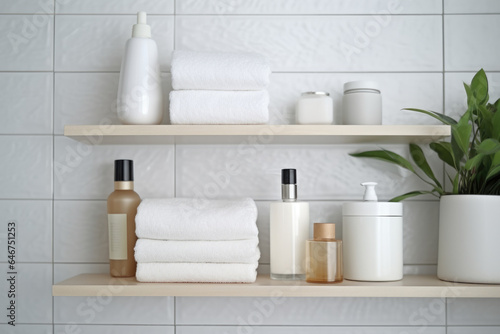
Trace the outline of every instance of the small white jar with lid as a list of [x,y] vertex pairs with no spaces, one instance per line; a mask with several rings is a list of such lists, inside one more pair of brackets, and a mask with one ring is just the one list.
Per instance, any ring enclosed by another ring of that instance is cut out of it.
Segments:
[[333,101],[328,92],[306,92],[301,94],[301,96],[296,106],[296,120],[297,124],[333,124]]
[[343,124],[348,125],[378,125],[382,124],[382,101],[379,86],[376,82],[370,81],[352,81],[344,84],[344,92],[342,110]]

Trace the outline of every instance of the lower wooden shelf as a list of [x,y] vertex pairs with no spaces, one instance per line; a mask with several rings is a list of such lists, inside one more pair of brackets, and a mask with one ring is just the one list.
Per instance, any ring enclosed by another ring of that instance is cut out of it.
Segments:
[[408,275],[402,281],[388,282],[361,282],[344,280],[341,284],[314,284],[301,281],[281,281],[271,280],[268,275],[259,275],[256,282],[251,284],[189,283],[138,283],[135,278],[113,278],[106,274],[82,274],[53,285],[53,296],[176,296],[247,297],[389,297],[476,298],[500,298],[500,285],[466,284],[446,282],[440,280],[434,276]]

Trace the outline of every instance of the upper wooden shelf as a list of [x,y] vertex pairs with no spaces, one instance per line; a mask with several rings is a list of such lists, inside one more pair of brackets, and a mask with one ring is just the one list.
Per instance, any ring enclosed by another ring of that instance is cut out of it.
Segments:
[[382,143],[407,143],[411,142],[422,143],[434,141],[451,135],[451,130],[449,126],[441,125],[108,125],[104,126],[94,125],[65,125],[64,135],[86,143],[96,144],[218,144],[330,144],[367,143],[371,142]]
[[53,296],[96,296],[106,294],[110,294],[114,296],[193,296],[274,297],[278,296],[291,297],[414,297],[421,298],[425,297],[434,298],[500,298],[500,285],[470,284],[451,283],[442,281],[433,276],[419,276],[415,275],[405,276],[403,280],[392,282],[361,282],[344,280],[341,284],[314,284],[301,281],[281,281],[271,280],[268,275],[259,275],[256,282],[251,284],[189,283],[139,283],[133,278],[113,278],[106,274],[82,274],[61,282],[53,286]]

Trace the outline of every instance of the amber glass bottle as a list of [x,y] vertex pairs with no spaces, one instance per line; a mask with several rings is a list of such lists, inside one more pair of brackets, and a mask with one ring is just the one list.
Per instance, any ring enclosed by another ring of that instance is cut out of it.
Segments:
[[141,201],[139,195],[134,191],[133,160],[115,160],[115,181],[114,183],[115,191],[109,195],[107,202],[108,220],[109,242],[110,275],[114,277],[131,277],[135,276],[136,268],[136,263],[134,257],[134,249],[137,238],[135,232],[135,217],[137,212],[137,208]]
[[335,224],[329,223],[314,223],[314,240],[306,240],[306,281],[313,283],[338,283],[343,281],[342,248],[342,240],[335,240]]

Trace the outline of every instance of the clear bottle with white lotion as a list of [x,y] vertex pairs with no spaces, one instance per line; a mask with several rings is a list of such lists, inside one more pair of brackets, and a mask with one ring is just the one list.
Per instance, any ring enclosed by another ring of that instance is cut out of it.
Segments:
[[161,124],[163,117],[163,95],[157,45],[151,38],[151,30],[150,26],[146,24],[146,12],[139,12],[137,15],[137,24],[134,25],[132,31],[132,37],[127,41],[121,67],[117,101],[117,110],[120,121],[124,124]]
[[296,169],[282,169],[282,202],[277,202],[271,203],[270,210],[270,264],[271,278],[281,280],[304,280],[306,272],[305,264],[306,254],[306,241],[309,237],[309,203],[297,201]]

